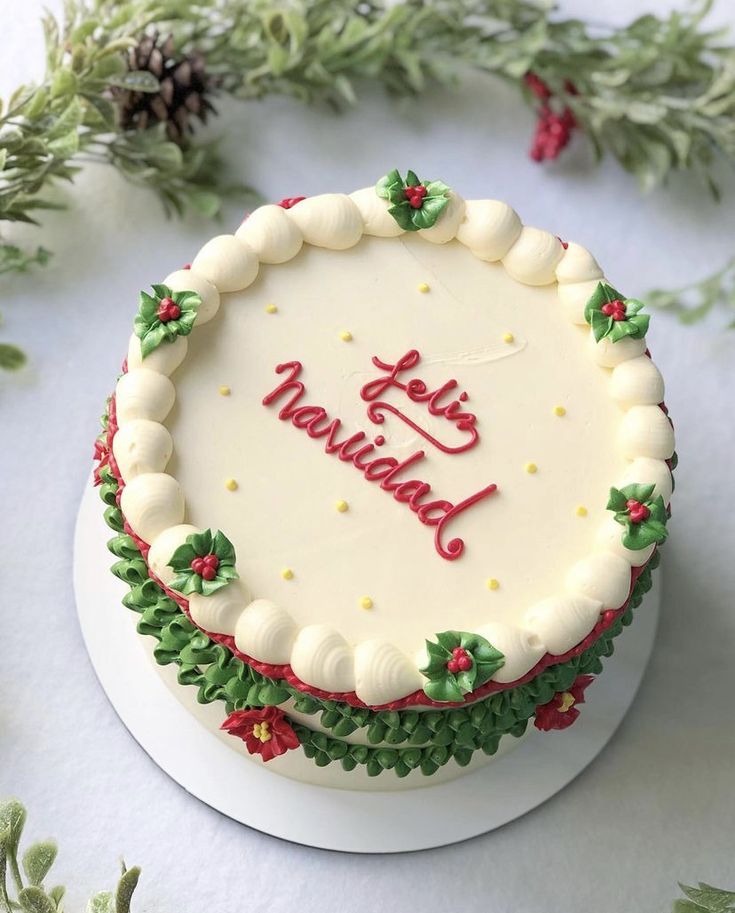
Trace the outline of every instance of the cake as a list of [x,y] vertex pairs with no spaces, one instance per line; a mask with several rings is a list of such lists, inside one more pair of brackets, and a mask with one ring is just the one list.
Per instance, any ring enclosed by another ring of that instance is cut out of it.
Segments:
[[511,207],[495,200],[465,200],[447,184],[393,171],[363,190],[289,199],[254,210],[235,232],[208,241],[190,262],[142,292],[127,355],[96,444],[96,478],[112,531],[113,572],[130,586],[122,602],[139,615],[138,631],[153,644],[154,660],[176,672],[178,694],[205,725],[247,757],[289,777],[348,788],[399,788],[439,782],[487,762],[516,743],[530,724],[541,730],[564,729],[576,720],[587,690],[647,591],[666,535],[675,459],[673,429],[663,402],[663,380],[647,350],[648,317],[642,303],[615,290],[587,249],[522,223]]

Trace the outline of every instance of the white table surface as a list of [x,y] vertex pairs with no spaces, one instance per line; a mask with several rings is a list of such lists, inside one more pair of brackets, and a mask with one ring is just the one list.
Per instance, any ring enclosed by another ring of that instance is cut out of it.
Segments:
[[[201,242],[218,230],[203,221],[167,222],[153,199],[102,168],[90,168],[79,178],[71,213],[48,216],[42,240],[56,255],[45,271],[4,282],[2,338],[18,340],[30,353],[32,367],[17,376],[0,378],[0,515],[2,519],[2,659],[0,663],[0,794],[16,794],[29,805],[31,833],[61,840],[57,877],[72,883],[70,910],[79,909],[84,894],[112,883],[119,856],[145,867],[135,909],[152,913],[250,910],[254,913],[486,910],[513,913],[666,910],[679,880],[733,884],[735,624],[735,524],[731,507],[735,390],[735,333],[718,332],[716,323],[683,329],[669,315],[655,316],[649,342],[667,379],[667,400],[677,427],[681,460],[670,541],[665,550],[664,608],[658,642],[638,700],[608,749],[567,791],[500,831],[455,847],[405,856],[368,858],[312,850],[277,841],[233,823],[188,796],[154,765],[123,728],[94,677],[76,624],[71,583],[71,545],[75,511],[89,471],[97,420],[123,355],[139,288],[191,258]],[[735,229],[733,176],[723,172],[726,203],[713,205],[692,178],[674,178],[668,188],[645,198],[612,161],[597,169],[581,140],[553,167],[537,167],[526,156],[533,121],[512,90],[486,80],[470,79],[460,94],[441,91],[410,105],[387,101],[379,91],[365,92],[360,108],[339,118],[281,98],[245,107],[223,104],[224,151],[236,170],[270,198],[365,186],[394,165],[441,177],[467,196],[501,197],[513,204],[525,219],[592,248],[611,279],[633,296],[653,285],[682,283],[709,272],[733,252]],[[0,68],[1,92],[39,63],[34,21],[40,3],[0,0],[0,19],[7,28]],[[597,0],[595,17],[620,22],[643,4]],[[584,0],[563,5],[563,9],[583,15]],[[240,214],[233,207],[223,225],[236,225]],[[719,20],[735,20],[720,2]],[[662,1],[644,6],[658,10],[675,5]]]

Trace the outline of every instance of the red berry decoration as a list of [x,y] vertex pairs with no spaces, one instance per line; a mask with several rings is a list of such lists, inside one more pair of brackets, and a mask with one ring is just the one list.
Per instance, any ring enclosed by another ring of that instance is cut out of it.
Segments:
[[650,509],[644,504],[634,499],[630,499],[625,503],[628,509],[631,522],[635,524],[638,524],[648,519],[650,515]]
[[197,557],[191,561],[190,568],[197,574],[201,576],[204,568],[204,562],[201,557]]
[[219,565],[219,558],[214,554],[209,554],[203,558],[204,565],[212,568],[216,570]]
[[447,662],[446,667],[449,672],[453,674],[469,671],[473,665],[473,660],[470,654],[463,648],[459,646],[452,649],[452,658]]
[[157,313],[159,319],[163,324],[179,318],[181,314],[181,309],[177,303],[170,297],[163,297],[160,302]]
[[217,575],[216,569],[210,565],[205,564],[202,569],[201,574],[202,578],[207,581],[213,581]]
[[423,185],[406,186],[404,193],[405,197],[408,201],[411,207],[418,210],[423,205],[423,201],[427,193],[427,188]]
[[604,304],[601,309],[602,313],[616,321],[626,320],[626,305],[621,299],[615,299]]

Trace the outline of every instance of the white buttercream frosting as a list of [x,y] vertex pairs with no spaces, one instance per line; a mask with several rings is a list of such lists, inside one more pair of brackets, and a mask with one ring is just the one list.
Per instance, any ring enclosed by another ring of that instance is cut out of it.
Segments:
[[178,547],[185,544],[188,537],[202,531],[190,524],[179,524],[165,529],[156,536],[151,543],[147,558],[148,565],[153,572],[167,587],[177,574],[168,563]]
[[173,342],[164,342],[147,355],[144,360],[141,351],[140,340],[134,333],[130,338],[127,356],[127,365],[128,371],[133,371],[143,367],[167,376],[171,375],[183,361],[188,349],[188,338],[184,336],[176,336]]
[[355,675],[353,650],[339,632],[327,625],[317,624],[301,628],[295,640],[291,655],[291,665],[294,672],[300,679],[326,691],[344,692],[353,691],[355,687]]
[[253,249],[233,235],[220,235],[207,242],[197,254],[191,266],[192,270],[199,273],[221,293],[239,291],[248,287],[258,275],[258,259]]
[[273,203],[258,208],[245,219],[235,233],[235,237],[249,246],[261,262],[267,264],[280,264],[292,259],[301,249],[303,242],[303,235],[295,221],[289,218],[284,208]]
[[132,420],[145,419],[155,422],[162,422],[171,410],[175,399],[175,388],[170,379],[164,375],[145,367],[122,375],[116,385],[116,412],[118,425],[122,427]]
[[522,224],[516,212],[505,203],[495,200],[471,200],[466,202],[464,217],[457,230],[457,239],[465,245],[480,259],[493,262],[502,259],[508,252],[520,236]]
[[631,460],[641,456],[661,460],[670,459],[674,450],[674,432],[668,417],[657,405],[633,405],[622,418],[619,433],[619,439],[624,455]]
[[523,620],[524,627],[537,636],[549,653],[560,656],[583,640],[598,621],[602,606],[600,601],[579,593],[556,595],[541,601],[528,609]]
[[205,630],[219,634],[234,635],[239,618],[250,601],[250,597],[243,581],[238,579],[219,589],[209,596],[205,596],[195,593],[189,595],[189,607],[192,620]]
[[388,211],[391,205],[387,200],[378,196],[373,186],[350,193],[350,198],[358,209],[363,221],[365,234],[380,237],[396,237],[403,234],[403,230]]
[[442,211],[434,225],[427,229],[422,229],[419,233],[424,239],[437,244],[444,244],[456,237],[457,232],[465,213],[465,201],[454,191],[450,191],[448,196],[449,202]]
[[163,283],[169,287],[175,292],[180,291],[193,291],[201,297],[201,303],[197,309],[195,322],[198,327],[212,319],[216,314],[220,305],[220,296],[217,288],[202,275],[192,268],[178,270],[170,274],[165,278]]
[[509,274],[519,282],[535,286],[541,286],[550,284],[556,281],[555,270],[564,252],[560,240],[548,232],[535,228],[526,226],[522,230],[517,240],[503,258],[502,262]]
[[626,601],[630,587],[630,563],[622,557],[609,551],[600,551],[592,554],[576,563],[568,573],[566,582],[568,590],[600,602],[605,609],[617,609]]
[[[477,287],[463,273],[462,251],[467,247],[479,261],[502,261],[503,267],[483,265],[483,283],[511,282],[534,286],[554,286],[553,290],[518,291],[517,310],[507,312],[504,325],[495,329],[498,353],[515,356],[502,364],[522,364],[519,353],[533,352],[532,324],[523,332],[514,324],[531,305],[531,296],[554,295],[543,307],[545,314],[559,314],[565,321],[585,327],[584,306],[603,275],[594,258],[582,247],[571,242],[565,250],[554,234],[523,226],[515,212],[501,201],[464,200],[454,192],[433,228],[405,234],[388,213],[389,204],[368,187],[350,195],[326,194],[304,200],[288,210],[271,205],[258,208],[233,235],[221,235],[203,246],[189,270],[178,270],[163,280],[175,291],[192,289],[203,298],[190,344],[185,336],[161,345],[143,360],[138,339],[132,336],[128,352],[128,373],[119,380],[116,395],[119,429],[113,441],[113,451],[125,483],[120,505],[132,529],[151,546],[148,557],[151,570],[167,585],[174,575],[167,563],[174,551],[197,528],[184,523],[184,499],[178,481],[163,472],[172,456],[171,434],[162,424],[172,409],[176,391],[170,378],[195,342],[198,328],[212,318],[224,321],[226,334],[237,330],[244,316],[231,317],[229,306],[219,313],[220,295],[248,288],[258,275],[259,264],[284,264],[276,270],[292,270],[296,282],[315,255],[313,248],[340,251],[353,248],[335,300],[340,308],[297,325],[299,345],[309,341],[312,325],[337,345],[343,378],[360,378],[372,355],[396,357],[403,338],[387,319],[380,325],[372,318],[373,272],[365,271],[365,291],[361,290],[362,245],[384,243],[367,239],[358,247],[362,235],[399,239],[400,257],[387,273],[397,290],[391,318],[400,328],[405,322],[422,346],[430,345],[421,369],[444,372],[435,381],[457,373],[470,392],[473,409],[482,365],[501,363],[500,354],[478,361],[467,341],[455,342],[449,324],[424,318],[430,303],[439,302],[454,321],[472,322],[462,310],[463,301],[473,301],[477,318]],[[673,430],[658,405],[664,393],[660,372],[645,354],[646,340],[594,341],[593,335],[567,327],[552,344],[560,344],[558,367],[578,347],[590,353],[590,387],[604,390],[617,405],[609,405],[610,442],[618,440],[617,456],[609,461],[614,470],[598,487],[604,502],[589,505],[593,522],[584,535],[587,551],[569,566],[558,566],[559,594],[540,599],[548,590],[536,593],[530,607],[512,596],[503,604],[504,583],[487,601],[487,621],[471,627],[504,653],[504,664],[493,679],[506,684],[526,674],[547,651],[558,656],[577,644],[594,628],[602,609],[620,607],[628,596],[631,567],[645,563],[653,548],[632,551],[622,546],[622,528],[603,507],[607,488],[637,482],[654,484],[667,503],[671,495],[671,475],[665,462],[674,450]],[[358,697],[371,706],[389,703],[420,689],[425,682],[411,648],[391,641],[391,626],[405,625],[401,616],[386,624],[385,595],[378,591],[374,611],[353,616],[363,610],[341,606],[337,614],[321,613],[335,624],[324,623],[312,606],[308,623],[298,609],[298,588],[267,584],[254,588],[241,567],[243,555],[238,551],[238,567],[243,578],[207,597],[192,595],[189,606],[194,621],[207,631],[234,635],[237,649],[258,661],[291,665],[295,674],[307,684],[332,692],[357,691]],[[489,469],[483,463],[482,478],[500,471],[503,495],[511,505],[519,483],[513,472],[529,485],[551,484],[560,499],[549,507],[549,518],[573,510],[556,480],[574,471],[572,464],[551,454],[553,442],[575,440],[581,433],[578,418],[600,408],[583,383],[561,385],[559,401],[569,407],[563,420],[551,414],[553,379],[548,375],[535,380],[549,387],[549,403],[543,406],[548,425],[535,416],[534,434],[511,467],[502,462],[502,448],[492,451]],[[339,518],[347,543],[360,525],[379,513],[357,474],[337,475],[338,467],[309,440],[271,416],[274,433],[286,433],[277,445],[294,461],[321,460],[313,481],[301,495],[314,509],[313,492],[330,504],[349,492],[350,508],[343,516],[330,507],[330,518],[319,519],[325,535],[335,536],[328,524]],[[255,458],[260,448],[254,421],[246,422],[240,411],[251,392],[244,383],[229,397],[217,397],[215,382],[207,390],[196,388],[196,396],[213,395],[211,427],[197,426],[197,436],[206,441],[208,473],[237,474],[236,467],[219,462],[217,429],[231,429],[226,403],[234,404],[243,423],[243,451]],[[442,465],[431,447],[424,474],[436,485],[437,497],[456,494],[457,480],[441,475]],[[285,323],[268,319],[254,328],[252,336],[266,352],[275,348]],[[479,536],[485,525],[469,529],[467,558],[450,570],[459,573],[484,553]],[[297,579],[305,587],[310,571],[325,564],[324,553],[317,549],[302,556]],[[449,573],[436,555],[421,550],[428,576]],[[246,295],[269,295],[274,280],[269,268]],[[416,442],[390,417],[385,428],[407,449]],[[346,387],[332,407],[339,416],[356,397],[354,389]],[[217,381],[228,382],[233,363],[216,355]],[[443,582],[433,587],[443,606],[451,604],[455,588]],[[410,622],[428,609],[405,599],[401,606]],[[270,364],[267,377],[257,376],[257,401],[275,380]],[[539,460],[538,475],[522,474],[523,463],[532,456]],[[492,572],[485,564],[506,553],[498,544],[483,562],[482,575]],[[190,453],[177,445],[174,470],[179,472]],[[209,515],[195,518],[201,526],[228,528]],[[474,455],[463,455],[471,492]],[[230,489],[228,505],[249,511]],[[375,525],[375,544],[388,535],[389,528]],[[309,305],[329,294],[324,280]],[[455,628],[452,611],[445,611],[444,629]],[[399,511],[390,518],[398,529],[405,516]],[[279,342],[284,358],[298,356]],[[431,295],[417,295],[416,288],[425,284]],[[252,348],[243,363],[249,364],[258,353]],[[316,393],[322,399],[329,395],[329,384]],[[414,517],[403,539],[414,535]],[[535,559],[522,551],[522,566]],[[478,591],[487,594],[483,579],[478,579]],[[348,347],[338,337],[348,329]],[[416,246],[427,240],[443,247]],[[263,316],[263,306],[246,311]],[[421,321],[410,310],[420,305]],[[518,376],[515,387],[520,390],[525,382]],[[480,424],[483,435],[493,423]],[[502,339],[511,330],[512,345]],[[370,578],[361,579],[361,586],[371,586]],[[507,606],[493,615],[495,604]],[[483,350],[495,344],[491,335]],[[245,554],[246,563],[259,557]],[[181,409],[192,408],[184,398]],[[360,368],[348,360],[354,355]],[[489,292],[491,307],[498,306]],[[337,577],[342,567],[331,568]],[[295,306],[287,314],[299,314]]]
[[178,482],[170,475],[163,473],[146,473],[135,477],[123,489],[120,503],[122,511],[133,529],[146,543],[151,543],[167,528],[181,524],[184,518],[184,497]]
[[325,194],[305,199],[287,211],[288,215],[300,229],[306,242],[314,246],[340,250],[352,247],[359,241],[363,233],[363,221],[358,208],[350,197],[342,194]]
[[389,642],[380,640],[368,640],[357,645],[355,649],[355,688],[358,698],[370,705],[381,705],[400,698],[421,688],[425,680],[409,657]]
[[133,419],[120,427],[113,440],[113,453],[122,477],[126,483],[142,473],[163,472],[173,452],[173,442],[169,430],[160,423],[146,419]]
[[610,395],[620,404],[627,407],[635,405],[658,404],[664,400],[664,384],[663,379],[657,367],[649,357],[642,355],[622,362],[613,369],[610,384]]
[[298,630],[297,625],[284,609],[267,599],[256,599],[247,606],[238,619],[235,630],[235,642],[238,649],[247,655],[272,664],[285,664],[290,662],[292,649]]

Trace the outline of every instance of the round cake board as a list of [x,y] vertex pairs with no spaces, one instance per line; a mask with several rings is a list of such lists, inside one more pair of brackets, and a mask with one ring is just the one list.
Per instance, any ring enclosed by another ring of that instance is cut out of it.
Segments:
[[647,595],[632,628],[617,639],[615,654],[605,662],[605,672],[588,692],[588,703],[575,725],[562,732],[540,733],[533,726],[513,750],[478,769],[449,782],[401,791],[356,791],[316,786],[279,776],[233,750],[186,709],[160,675],[136,629],[136,616],[119,602],[128,588],[108,571],[115,559],[105,546],[112,534],[105,524],[97,492],[89,485],[83,496],[77,520],[74,547],[74,582],[79,619],[90,659],[109,700],[131,734],[154,761],[189,793],[227,816],[267,834],[317,848],[364,853],[406,852],[452,844],[491,831],[529,812],[567,786],[598,755],[622,721],[639,687],[655,638],[660,599],[656,587]]

